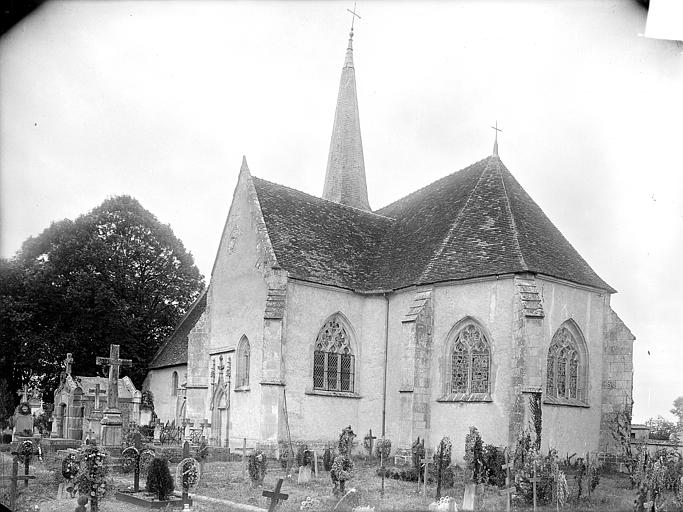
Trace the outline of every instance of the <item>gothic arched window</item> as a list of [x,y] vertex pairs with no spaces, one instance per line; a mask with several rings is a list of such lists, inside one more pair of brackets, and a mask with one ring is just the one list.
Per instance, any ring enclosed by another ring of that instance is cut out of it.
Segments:
[[319,333],[315,342],[313,368],[313,388],[317,390],[350,392],[354,391],[355,360],[348,334],[343,324],[336,314],[334,317],[327,321]]
[[249,341],[246,336],[243,336],[239,343],[237,351],[237,361],[238,365],[237,372],[237,387],[240,388],[249,386],[250,355],[250,346]]
[[583,345],[569,328],[563,325],[556,332],[552,339],[548,352],[546,368],[547,368],[546,381],[546,396],[554,398],[584,400],[585,375],[587,362]]
[[450,375],[447,393],[490,393],[490,349],[489,344],[481,328],[473,322],[467,322],[457,333],[450,351]]
[[171,396],[177,396],[178,392],[178,374],[175,370],[172,374],[171,379],[171,385],[170,383],[171,389]]

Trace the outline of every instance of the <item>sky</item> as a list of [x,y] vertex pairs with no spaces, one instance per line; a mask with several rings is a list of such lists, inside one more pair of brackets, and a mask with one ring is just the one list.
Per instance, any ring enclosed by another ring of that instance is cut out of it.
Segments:
[[[491,154],[495,121],[503,131],[499,136],[500,155],[505,165],[598,274],[617,290],[611,306],[634,333],[634,422],[669,413],[674,398],[683,395],[683,174],[683,44],[644,36],[647,12],[635,1],[473,1],[431,2],[360,1],[355,29],[354,60],[370,203],[374,210]],[[86,213],[111,195],[130,194],[176,232],[204,275],[209,276],[244,154],[253,175],[320,196],[322,190],[337,93],[351,19],[352,2],[223,2],[216,0],[185,2],[61,2],[45,4],[0,38],[0,257],[11,257],[27,237],[37,235],[52,222]]]

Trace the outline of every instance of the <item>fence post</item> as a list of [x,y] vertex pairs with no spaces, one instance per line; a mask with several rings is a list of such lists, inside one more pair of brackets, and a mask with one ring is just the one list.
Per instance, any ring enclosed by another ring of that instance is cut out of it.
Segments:
[[243,440],[242,462],[242,478],[244,481],[246,474],[246,436]]

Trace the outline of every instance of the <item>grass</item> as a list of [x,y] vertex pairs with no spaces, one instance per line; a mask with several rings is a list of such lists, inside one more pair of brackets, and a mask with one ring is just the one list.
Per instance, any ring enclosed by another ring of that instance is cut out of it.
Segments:
[[[299,511],[302,502],[309,496],[319,500],[317,510],[332,510],[339,500],[331,494],[332,487],[328,472],[322,471],[318,478],[302,485],[297,484],[295,475],[288,477],[277,461],[270,460],[263,487],[252,487],[247,473],[243,478],[241,462],[211,462],[206,464],[202,479],[195,493],[201,495],[266,508],[269,501],[261,496],[262,490],[273,489],[278,478],[285,478],[282,491],[289,494],[289,499],[278,507],[279,512]],[[416,483],[385,479],[385,497],[381,496],[381,478],[376,475],[377,461],[356,460],[352,478],[346,485],[347,490],[354,488],[358,491],[358,503],[382,511],[427,510],[429,504],[434,501],[435,487],[428,484],[427,495],[423,496],[423,488],[418,492]],[[38,510],[45,512],[72,512],[77,505],[74,499],[55,500],[61,472],[59,462],[53,458],[41,462],[32,460],[30,473],[36,476],[25,490],[19,483],[20,496],[18,502],[20,511]],[[618,512],[632,510],[635,493],[630,487],[628,476],[619,474],[606,474],[601,476],[600,483],[589,500],[571,502],[563,510]],[[481,486],[475,509],[481,511],[505,510],[505,495],[495,487]],[[111,493],[100,505],[101,512],[139,511],[145,509],[115,501]],[[457,470],[454,488],[442,490],[442,495],[455,497],[460,509],[465,485],[464,471]],[[226,506],[195,501],[194,512],[225,512]],[[132,475],[113,474],[112,482],[118,489],[132,485]],[[11,460],[8,454],[0,453],[1,475],[11,474]],[[568,474],[570,493],[575,494],[575,479]],[[515,504],[513,510],[532,511],[531,506]],[[538,507],[541,512],[555,511],[555,506]],[[175,473],[175,465],[171,465],[171,474]],[[8,491],[8,486],[2,487],[0,491]],[[144,488],[144,476],[140,484]]]

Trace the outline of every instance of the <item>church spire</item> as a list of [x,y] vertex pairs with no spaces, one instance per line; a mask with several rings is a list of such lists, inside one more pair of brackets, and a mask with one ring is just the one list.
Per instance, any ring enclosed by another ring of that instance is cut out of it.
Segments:
[[[353,31],[352,27],[346,52],[344,64],[342,71],[330,146],[323,194],[323,198],[364,210],[371,211],[368,200],[356,89],[355,75],[352,44]],[[354,18],[358,15],[353,12]]]

